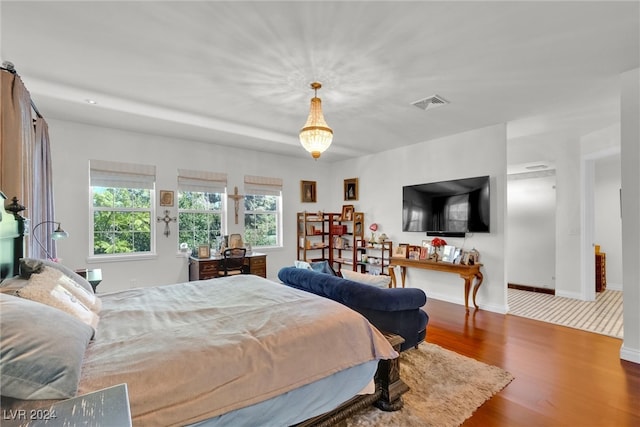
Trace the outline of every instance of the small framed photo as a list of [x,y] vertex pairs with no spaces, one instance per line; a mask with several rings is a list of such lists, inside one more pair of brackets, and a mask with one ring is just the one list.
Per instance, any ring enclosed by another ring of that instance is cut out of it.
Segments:
[[341,215],[341,220],[344,221],[351,221],[355,218],[353,218],[354,214],[354,206],[352,205],[343,205]]
[[209,258],[210,256],[210,249],[209,245],[199,245],[198,248],[198,258]]
[[305,181],[300,181],[301,185],[301,202],[306,203],[313,203],[317,202],[316,189],[316,181]]
[[392,257],[395,258],[407,258],[409,245],[407,244],[400,244],[393,250]]
[[358,178],[344,179],[344,201],[358,201]]
[[160,190],[160,206],[173,206],[174,204],[174,192],[169,190]]

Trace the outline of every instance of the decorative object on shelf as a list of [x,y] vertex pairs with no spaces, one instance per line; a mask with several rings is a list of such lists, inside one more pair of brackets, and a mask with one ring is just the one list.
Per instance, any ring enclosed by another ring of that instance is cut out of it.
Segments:
[[392,257],[395,258],[407,258],[409,245],[407,244],[399,244],[393,251]]
[[387,240],[388,240],[388,236],[384,233],[381,233],[379,237],[378,238],[378,243],[382,244],[383,243]]
[[340,220],[345,221],[353,221],[354,207],[353,205],[343,205]]
[[169,224],[172,222],[176,222],[178,218],[174,217],[170,217],[170,211],[165,209],[164,213],[164,217],[157,217],[157,221],[159,222],[163,221],[165,224],[164,235],[169,238],[170,232]]
[[316,181],[309,181],[301,180],[301,202],[306,203],[316,203]]
[[438,260],[442,258],[442,249],[447,243],[445,240],[438,237],[435,237],[431,242],[431,246],[433,246],[434,250],[433,254],[431,258],[435,261],[440,261]]
[[199,245],[198,250],[198,258],[209,258],[210,256],[210,249],[209,245]]
[[317,90],[323,86],[318,82],[314,82],[310,85],[314,92],[314,96],[311,100],[310,112],[306,122],[299,134],[300,141],[304,149],[310,153],[314,159],[318,159],[322,153],[328,149],[332,142],[333,136],[333,131],[327,124],[323,115],[321,103],[321,99],[317,97]]
[[53,240],[57,240],[64,239],[69,237],[69,233],[65,231],[61,228],[61,223],[56,221],[46,220],[39,223],[33,227],[32,232],[33,237],[36,242],[42,249],[49,260],[55,260],[51,255],[47,249],[41,242],[37,236],[36,230],[44,224],[56,224],[57,228],[51,233],[50,238]]
[[471,248],[473,250],[469,251],[468,261],[469,265],[474,265],[479,263],[480,254],[478,250],[474,248]]
[[377,232],[378,227],[377,223],[372,223],[369,228],[371,231],[371,237],[369,241],[372,244],[376,243],[375,234],[376,230]]
[[358,201],[358,178],[344,179],[344,201]]
[[174,204],[174,192],[169,190],[160,190],[160,206],[167,206],[172,207]]
[[235,224],[238,224],[239,203],[244,197],[244,195],[239,195],[237,186],[234,187],[234,192],[232,195],[228,195],[228,197],[234,201],[234,206]]

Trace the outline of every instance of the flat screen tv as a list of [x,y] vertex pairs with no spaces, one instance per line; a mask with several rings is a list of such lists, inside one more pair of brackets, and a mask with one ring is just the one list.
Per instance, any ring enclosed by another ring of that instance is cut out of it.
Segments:
[[403,231],[412,232],[425,232],[431,236],[454,236],[463,237],[468,232],[490,232],[490,176],[485,176],[413,185],[403,186],[403,200],[402,225]]

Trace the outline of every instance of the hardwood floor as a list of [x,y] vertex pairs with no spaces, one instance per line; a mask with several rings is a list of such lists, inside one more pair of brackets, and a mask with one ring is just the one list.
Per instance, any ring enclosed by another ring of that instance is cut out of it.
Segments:
[[515,378],[508,386],[478,409],[463,426],[507,426],[511,427],[544,426],[619,427],[640,425],[640,365],[620,360],[619,353],[622,341],[615,338],[520,317],[472,309],[467,317],[463,306],[435,300],[428,300],[426,310],[430,317],[427,332],[427,341],[483,362],[499,366],[513,374]]

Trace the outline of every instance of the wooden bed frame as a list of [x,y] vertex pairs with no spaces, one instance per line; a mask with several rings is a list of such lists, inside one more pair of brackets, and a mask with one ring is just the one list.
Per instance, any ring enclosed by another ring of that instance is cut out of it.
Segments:
[[[400,379],[399,358],[391,360],[380,360],[375,377],[376,391],[372,394],[360,395],[353,398],[332,411],[297,424],[296,427],[314,427],[335,426],[367,407],[373,405],[384,411],[393,411],[401,409],[403,405],[402,396],[410,388]],[[0,207],[0,280],[18,275],[19,261],[24,255],[24,224],[25,220],[19,213],[25,209],[15,198],[5,209],[6,196],[0,191],[0,199],[3,203]],[[396,334],[383,333],[395,350],[399,352],[400,346],[405,340]]]

